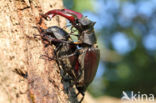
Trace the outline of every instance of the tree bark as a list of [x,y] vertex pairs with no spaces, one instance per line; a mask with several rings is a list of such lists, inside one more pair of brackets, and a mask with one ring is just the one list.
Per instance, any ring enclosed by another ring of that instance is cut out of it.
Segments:
[[[63,7],[62,0],[0,0],[0,103],[67,103],[68,97],[63,90],[63,86],[61,82],[61,78],[57,64],[55,61],[49,61],[38,58],[46,52],[52,54],[53,50],[53,46],[45,48],[42,42],[39,38],[35,39],[32,34],[40,34],[33,26],[37,25],[39,18],[39,13],[44,13],[52,9],[62,9]],[[58,25],[62,28],[65,24],[65,19],[61,17],[56,16],[52,21],[43,21],[47,26]]]

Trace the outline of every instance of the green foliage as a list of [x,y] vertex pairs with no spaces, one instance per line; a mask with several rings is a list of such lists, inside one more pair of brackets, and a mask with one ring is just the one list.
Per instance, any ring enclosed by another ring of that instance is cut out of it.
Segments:
[[88,10],[93,10],[93,0],[74,0],[74,5],[73,9],[80,12]]
[[93,0],[63,0],[64,2],[64,4],[66,8],[75,10],[79,12],[91,10],[89,11],[93,11]]

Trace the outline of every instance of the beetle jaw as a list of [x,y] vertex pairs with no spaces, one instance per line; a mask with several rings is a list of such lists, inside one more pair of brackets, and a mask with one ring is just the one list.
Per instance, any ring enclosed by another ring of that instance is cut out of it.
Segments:
[[49,11],[43,15],[42,16],[47,19],[48,17],[50,19],[55,16],[58,15],[62,16],[69,20],[71,23],[75,23],[76,19],[81,19],[83,16],[81,13],[77,12],[67,9],[55,9],[57,10],[53,10]]

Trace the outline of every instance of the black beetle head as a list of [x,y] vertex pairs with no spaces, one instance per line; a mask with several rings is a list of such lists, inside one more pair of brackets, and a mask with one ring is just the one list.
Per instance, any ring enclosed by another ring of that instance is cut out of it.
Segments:
[[78,19],[79,25],[80,25],[84,28],[82,29],[86,29],[93,28],[96,22],[94,22],[90,20],[86,17],[82,17],[81,19]]
[[62,40],[67,40],[69,37],[68,33],[61,28],[56,26],[52,26],[45,30],[46,32],[46,34],[50,35],[57,39]]

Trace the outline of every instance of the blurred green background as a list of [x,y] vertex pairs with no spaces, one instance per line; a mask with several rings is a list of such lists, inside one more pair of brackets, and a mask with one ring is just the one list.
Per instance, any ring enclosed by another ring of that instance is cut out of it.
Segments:
[[109,96],[120,97],[122,96],[122,91],[127,91],[125,92],[131,91],[143,93],[156,95],[156,0],[64,0],[64,4],[66,8],[81,12],[84,15],[89,17],[92,21],[96,21],[95,29],[98,40],[98,44],[100,48],[101,52],[101,59],[100,63],[96,77],[93,82],[89,87],[88,90],[93,96],[97,97],[105,95]]

